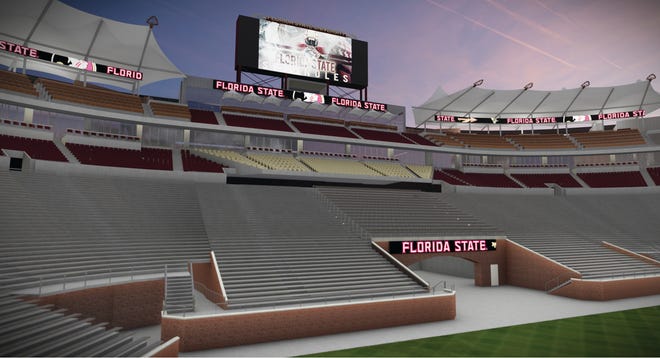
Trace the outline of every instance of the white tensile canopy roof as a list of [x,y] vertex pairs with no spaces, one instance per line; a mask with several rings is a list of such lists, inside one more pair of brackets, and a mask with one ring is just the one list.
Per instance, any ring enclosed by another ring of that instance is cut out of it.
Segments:
[[[140,71],[144,74],[139,85],[143,85],[171,78],[181,78],[185,76],[168,58],[161,49],[148,25],[135,25],[111,20],[80,11],[56,0],[3,0],[2,9],[0,13],[0,39],[60,55],[84,59],[105,65]],[[82,70],[72,71],[69,67],[55,65],[45,61],[28,59],[23,65],[23,57],[14,56],[2,51],[0,58],[0,63],[9,67],[23,68],[51,73],[72,79],[80,79],[80,74],[91,75],[90,81],[109,84],[125,88],[133,88],[133,83],[117,76],[85,74]]]
[[649,113],[660,108],[660,94],[653,89],[649,80],[625,85],[610,87],[584,87],[555,91],[543,91],[527,89],[513,90],[501,90],[483,89],[476,86],[472,86],[449,95],[444,95],[440,92],[436,92],[429,100],[417,107],[413,107],[416,126],[421,125],[426,122],[433,122],[435,114],[467,118],[517,118],[556,117],[605,113],[634,111],[641,109]]

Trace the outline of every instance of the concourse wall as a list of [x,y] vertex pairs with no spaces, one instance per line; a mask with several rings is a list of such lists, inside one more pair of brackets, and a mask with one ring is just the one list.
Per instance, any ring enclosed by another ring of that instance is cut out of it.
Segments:
[[446,320],[455,319],[456,313],[455,293],[441,295],[393,299],[388,300],[313,306],[302,308],[240,312],[229,312],[216,315],[196,317],[162,316],[161,339],[165,341],[176,336],[180,337],[180,350],[184,352],[258,343],[280,340],[324,335]]
[[647,277],[612,280],[592,280],[572,279],[570,283],[551,292],[551,294],[584,300],[592,300],[601,301],[652,295],[660,295],[660,276]]

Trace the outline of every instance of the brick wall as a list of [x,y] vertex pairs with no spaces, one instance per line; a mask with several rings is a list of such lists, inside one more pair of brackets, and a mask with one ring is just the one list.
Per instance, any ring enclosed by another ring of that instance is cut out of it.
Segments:
[[454,319],[456,315],[455,294],[363,303],[357,303],[283,310],[234,313],[198,318],[192,317],[186,318],[171,316],[162,316],[161,339],[166,340],[176,336],[181,338],[180,347],[181,351],[191,351],[265,342],[270,341],[316,336],[371,329]]
[[610,300],[660,294],[660,277],[648,277],[616,280],[596,281],[575,279],[569,284],[553,291],[552,294],[584,300]]
[[95,318],[94,323],[107,322],[112,326],[129,329],[158,324],[161,320],[162,303],[164,298],[164,281],[160,280],[143,281],[117,285],[92,288],[40,297],[39,304],[52,304],[59,308],[65,308],[72,312],[79,313],[87,317]]
[[208,300],[219,304],[222,308],[226,308],[226,303],[223,296],[221,295],[221,291],[220,281],[213,263],[213,261],[206,263],[192,263],[193,275],[195,282],[200,283],[213,292],[213,293],[204,290],[200,290]]
[[507,246],[507,252],[506,265],[508,284],[539,290],[544,290],[558,285],[572,277],[575,278],[581,278],[580,274],[549,259],[532,251],[522,247],[510,241]]

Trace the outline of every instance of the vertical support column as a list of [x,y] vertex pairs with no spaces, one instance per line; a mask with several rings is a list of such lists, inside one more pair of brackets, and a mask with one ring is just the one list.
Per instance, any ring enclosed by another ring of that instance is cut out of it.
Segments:
[[24,111],[24,116],[23,121],[26,123],[33,123],[33,119],[34,111],[32,108],[25,108]]
[[433,166],[433,153],[431,152],[425,152],[425,164],[431,166]]
[[345,144],[345,154],[350,155],[352,151],[351,150],[351,144]]
[[304,141],[302,139],[298,139],[296,142],[296,146],[295,150],[299,153],[304,150]]
[[250,141],[250,137],[249,135],[245,135],[244,138],[244,147],[248,147],[251,146]]
[[393,159],[394,153],[394,149],[392,148],[387,148],[387,158],[391,159],[392,157]]
[[190,129],[184,129],[183,133],[183,137],[184,147],[187,148],[189,147],[190,141]]

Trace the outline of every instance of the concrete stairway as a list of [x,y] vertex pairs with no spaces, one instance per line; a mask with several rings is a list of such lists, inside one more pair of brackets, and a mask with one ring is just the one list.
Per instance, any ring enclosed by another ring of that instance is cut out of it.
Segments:
[[166,288],[165,305],[164,309],[168,314],[177,313],[193,312],[195,307],[193,293],[194,288],[192,279],[190,275],[179,275],[175,276],[167,276],[166,281]]

